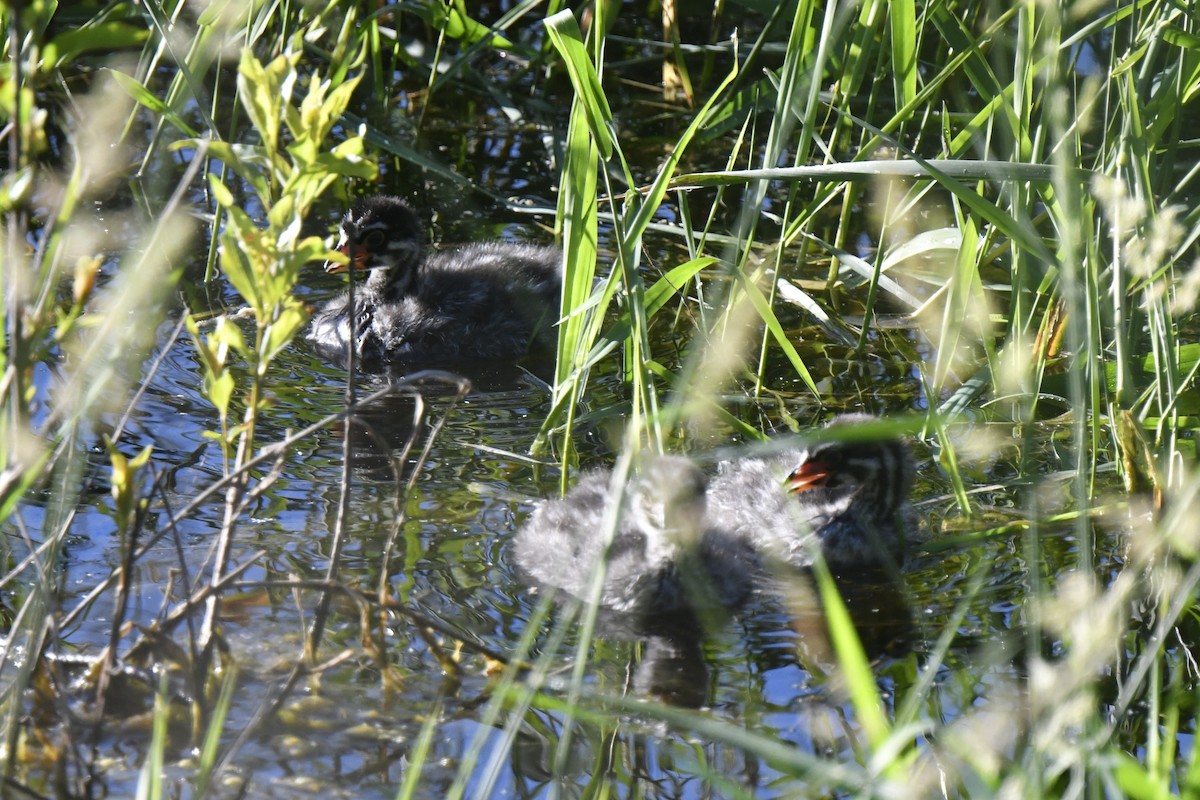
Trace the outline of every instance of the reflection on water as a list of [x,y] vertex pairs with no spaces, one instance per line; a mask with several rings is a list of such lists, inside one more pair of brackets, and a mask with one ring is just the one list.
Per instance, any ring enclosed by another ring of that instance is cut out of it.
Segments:
[[[540,498],[556,495],[561,467],[527,457],[550,403],[547,364],[459,364],[474,388],[460,401],[449,387],[413,395],[389,394],[300,444],[287,459],[276,482],[237,527],[234,562],[257,556],[222,625],[223,636],[238,665],[240,686],[227,729],[236,732],[258,713],[261,699],[275,694],[303,647],[315,594],[278,588],[292,578],[319,580],[327,565],[343,477],[351,487],[340,581],[373,594],[382,585],[394,601],[457,635],[433,637],[459,664],[460,674],[451,680],[408,615],[388,614],[379,633],[387,664],[366,655],[360,642],[373,624],[352,605],[336,605],[322,653],[350,655],[322,674],[312,698],[293,698],[276,726],[242,744],[229,766],[256,789],[287,797],[308,783],[333,796],[392,796],[427,714],[440,716],[422,783],[424,796],[439,796],[478,745],[475,771],[496,792],[537,793],[557,761],[563,715],[543,708],[484,721],[495,684],[484,650],[511,656],[522,635],[533,633],[534,653],[551,671],[544,688],[550,697],[568,690],[579,630],[559,609],[528,632],[542,599],[522,586],[511,559],[509,540]],[[589,703],[625,696],[692,709],[814,754],[853,761],[857,725],[836,673],[823,612],[806,574],[788,575],[728,620],[681,620],[655,630],[631,630],[602,617],[583,683]],[[967,602],[952,661],[968,662],[976,643],[994,641],[1020,625],[1020,555],[1010,536],[914,558],[900,576],[840,575],[839,586],[885,699],[910,687],[947,619]],[[749,760],[737,746],[710,743],[698,751],[650,713],[622,715],[619,731],[579,727],[566,758],[578,767],[581,783],[601,765],[633,771],[650,796],[699,796],[705,771],[716,770],[764,796],[787,796],[797,789],[768,765]],[[203,436],[217,422],[201,395],[198,360],[188,340],[163,341],[167,356],[150,382],[124,445],[155,444],[158,469],[172,470],[164,492],[172,509],[181,507],[224,472],[219,449]],[[219,496],[204,505],[138,563],[133,619],[146,625],[160,616],[164,602],[180,603],[179,554],[191,565],[205,563],[223,515]],[[279,364],[284,376],[259,435],[267,443],[343,409],[343,374],[299,343]],[[79,536],[67,551],[66,605],[110,571],[118,552],[102,486],[95,505],[79,508]],[[903,365],[813,358],[814,378],[829,385],[874,383],[887,373],[890,394],[873,396],[873,410],[905,410]],[[140,764],[140,732],[112,726],[106,744],[129,755],[107,778],[115,792]],[[97,611],[68,633],[68,641],[84,655],[95,655],[107,640],[106,615]],[[733,408],[765,429],[786,427],[773,401]],[[978,698],[958,684],[934,689],[943,714],[971,706]],[[1073,558],[1071,540],[1047,530],[1046,557],[1067,562]],[[580,439],[584,462],[607,462],[612,455],[600,436]],[[407,497],[402,494],[431,427],[443,422]],[[1000,659],[985,667],[992,683],[1019,676],[1019,665]],[[362,375],[359,397],[383,387],[395,375]],[[915,497],[945,496],[927,469]],[[982,592],[967,594],[980,563],[992,570]],[[600,376],[595,396],[622,391],[611,378]],[[1011,494],[998,488],[989,502],[998,508],[1015,502]],[[342,434],[350,436],[351,467],[343,459]],[[1001,461],[987,468],[996,476],[1012,468]],[[37,508],[30,507],[24,519],[36,528]],[[506,725],[515,730],[515,744],[507,750]],[[399,511],[404,517],[389,548]],[[698,447],[724,443],[715,435]]]

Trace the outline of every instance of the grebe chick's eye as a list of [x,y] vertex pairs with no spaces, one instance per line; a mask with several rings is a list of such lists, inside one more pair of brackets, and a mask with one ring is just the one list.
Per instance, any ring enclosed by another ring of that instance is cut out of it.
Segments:
[[361,244],[366,247],[371,248],[376,248],[382,245],[385,240],[385,236],[383,232],[378,230],[372,230],[363,237]]

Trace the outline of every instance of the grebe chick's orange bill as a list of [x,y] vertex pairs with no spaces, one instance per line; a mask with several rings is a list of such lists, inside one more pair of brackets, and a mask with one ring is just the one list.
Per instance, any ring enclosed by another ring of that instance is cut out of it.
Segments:
[[[868,441],[830,441],[785,451],[769,456],[737,459],[721,463],[708,491],[708,523],[749,544],[765,558],[781,560],[799,568],[812,565],[818,550],[831,566],[897,565],[903,562],[904,546],[914,515],[909,502],[915,469],[908,445],[897,437]],[[879,421],[875,416],[857,413],[837,416],[827,426],[839,428]]]
[[735,606],[748,596],[756,570],[754,552],[707,525],[705,514],[706,477],[693,463],[681,457],[665,456],[647,460],[641,473],[625,486],[620,499],[615,531],[609,543],[610,507],[616,502],[609,472],[587,472],[563,498],[543,502],[513,538],[516,566],[535,582],[581,599],[589,599],[596,571],[606,564],[599,600],[600,606],[637,616],[669,614],[706,605],[721,607]]
[[357,201],[341,221],[338,248],[349,259],[349,266],[330,261],[325,268],[331,274],[349,269],[366,271],[366,277],[354,285],[354,305],[351,309],[349,290],[314,313],[306,338],[332,355],[344,354],[351,343],[359,357],[368,362],[431,362],[464,359],[512,359],[553,346],[560,302],[562,255],[557,248],[502,242],[485,242],[437,252],[427,252],[422,225],[408,205],[395,196],[377,195]]

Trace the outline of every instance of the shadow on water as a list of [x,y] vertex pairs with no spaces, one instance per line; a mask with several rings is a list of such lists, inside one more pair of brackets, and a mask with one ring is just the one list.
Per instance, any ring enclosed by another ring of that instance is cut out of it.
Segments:
[[[707,652],[711,643],[741,631],[745,646],[763,671],[792,664],[812,673],[836,673],[837,659],[830,635],[826,612],[821,603],[810,571],[794,570],[767,582],[746,606],[735,611],[709,611],[702,615],[686,611],[639,620],[604,609],[598,611],[597,636],[612,641],[627,641],[637,644],[631,694],[682,708],[700,708],[712,705],[712,677]],[[868,661],[902,657],[911,651],[915,629],[902,581],[881,569],[849,576],[834,577]],[[795,646],[790,651],[774,646],[781,635]]]

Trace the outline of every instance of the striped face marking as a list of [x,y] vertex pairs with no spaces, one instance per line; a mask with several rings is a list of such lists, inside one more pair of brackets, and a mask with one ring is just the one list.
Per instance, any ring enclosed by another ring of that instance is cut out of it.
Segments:
[[864,443],[845,443],[837,442],[818,446],[804,453],[798,466],[787,475],[784,482],[785,492],[797,494],[818,489],[856,493],[872,499],[881,516],[892,514],[907,498],[908,471],[905,446],[896,440]]
[[346,213],[340,225],[338,241],[334,248],[346,257],[346,263],[328,262],[325,268],[328,273],[368,270],[372,273],[371,281],[377,290],[385,290],[392,294],[403,294],[412,290],[422,258],[423,244],[423,233],[415,216],[401,200],[389,197],[376,197],[360,201]]

